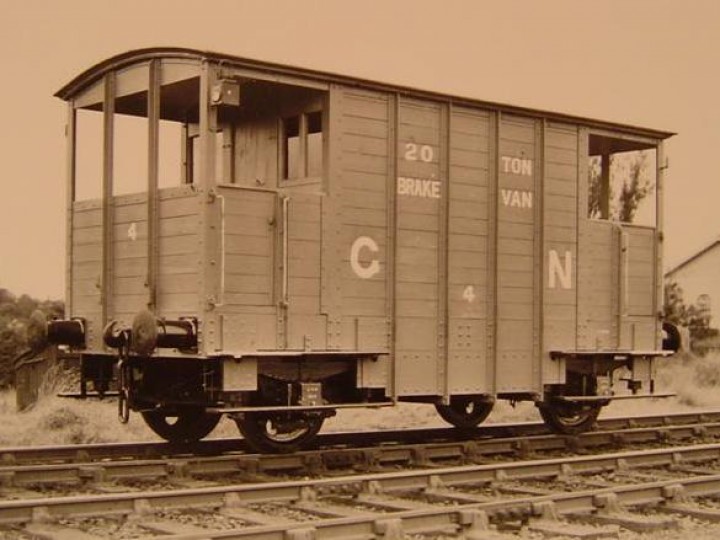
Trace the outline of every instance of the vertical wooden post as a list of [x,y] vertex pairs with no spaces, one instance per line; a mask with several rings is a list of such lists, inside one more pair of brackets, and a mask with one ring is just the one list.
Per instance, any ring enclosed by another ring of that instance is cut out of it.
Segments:
[[307,114],[299,114],[299,143],[298,176],[304,178],[308,177],[308,123]]
[[544,378],[542,367],[543,363],[544,304],[545,268],[545,255],[547,251],[545,243],[544,187],[547,167],[545,157],[545,146],[547,127],[547,120],[537,121],[535,128],[534,191],[533,200],[534,222],[534,239],[533,260],[534,280],[533,333],[533,356],[532,360],[533,378],[536,383],[536,391],[542,395]]
[[587,288],[584,268],[585,262],[585,255],[588,250],[589,200],[590,183],[589,154],[589,133],[587,128],[580,127],[578,133],[577,164],[577,175],[578,181],[577,190],[576,235],[576,249],[575,274],[576,278],[575,297],[575,317],[576,325],[575,348],[586,348],[591,338],[588,326],[589,316],[587,302],[581,302],[581,290]]
[[[656,261],[655,276],[655,284],[656,290],[654,312],[658,314],[658,319],[661,319],[664,309],[664,291],[662,258],[664,237],[664,215],[663,196],[665,173],[666,169],[664,143],[660,140],[657,144],[656,157],[656,234],[656,240],[654,243]],[[656,349],[662,349],[662,320],[656,321]]]
[[398,397],[396,327],[397,315],[396,280],[397,258],[398,211],[397,190],[396,184],[399,167],[398,139],[399,135],[399,93],[389,94],[388,105],[388,164],[389,162],[386,190],[387,201],[386,270],[386,311],[388,319],[388,348],[391,354],[391,369],[389,385],[389,391],[391,398],[395,401]]
[[103,173],[102,206],[102,226],[103,232],[101,298],[103,325],[110,321],[114,313],[113,304],[113,259],[114,255],[113,214],[113,169],[115,96],[115,78],[114,73],[110,72],[105,77],[103,109]]
[[487,321],[486,350],[487,354],[486,373],[488,383],[487,387],[489,392],[495,394],[497,387],[497,338],[498,316],[498,299],[497,288],[499,280],[498,259],[497,253],[498,245],[499,186],[500,136],[500,126],[503,114],[499,111],[490,117],[488,152],[489,157],[488,184],[488,222],[487,275]]
[[609,153],[604,152],[601,157],[601,171],[599,200],[600,212],[600,218],[605,220],[610,219],[610,166],[611,162]]
[[159,60],[151,60],[149,70],[149,83],[147,103],[148,115],[148,146],[147,211],[147,254],[148,262],[146,283],[147,287],[147,307],[152,311],[157,310],[157,277],[159,253],[158,236],[159,214],[158,174],[159,168],[159,129],[160,107],[160,86],[161,66]]
[[200,198],[201,233],[200,231],[201,273],[200,304],[203,322],[202,341],[204,354],[208,354],[222,348],[221,319],[217,309],[220,295],[220,281],[222,249],[219,237],[221,233],[218,221],[220,203],[217,198],[215,173],[216,155],[217,108],[211,102],[211,90],[217,79],[215,68],[208,61],[202,63],[199,102],[200,125],[199,130],[199,155],[200,163],[198,185],[199,191],[205,195]]
[[66,236],[65,309],[65,316],[70,317],[73,313],[73,258],[74,252],[73,248],[74,230],[74,207],[76,184],[76,114],[73,100],[68,102],[66,131]]
[[450,394],[449,377],[450,360],[449,339],[449,293],[448,289],[449,267],[449,223],[450,201],[450,162],[452,101],[440,108],[439,147],[439,157],[438,174],[441,181],[438,215],[438,286],[438,378],[439,388],[444,404],[449,405]]

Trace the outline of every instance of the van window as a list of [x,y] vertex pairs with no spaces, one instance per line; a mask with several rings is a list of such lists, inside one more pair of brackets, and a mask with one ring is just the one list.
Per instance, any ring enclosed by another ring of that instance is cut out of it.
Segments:
[[281,155],[282,179],[289,180],[303,178],[314,178],[322,176],[323,170],[323,120],[321,110],[292,116],[282,119],[281,124],[282,138]]
[[590,135],[588,174],[588,218],[600,219],[646,226],[656,226],[656,148],[630,141],[602,136]]

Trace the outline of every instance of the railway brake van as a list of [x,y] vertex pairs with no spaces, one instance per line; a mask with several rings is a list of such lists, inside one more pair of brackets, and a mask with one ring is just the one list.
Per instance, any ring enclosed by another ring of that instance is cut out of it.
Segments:
[[672,133],[446,95],[196,50],[155,48],[121,54],[89,68],[56,93],[67,102],[67,319],[48,322],[49,341],[69,347],[80,355],[83,397],[117,389],[121,420],[136,410],[155,433],[172,442],[193,442],[209,434],[224,414],[234,419],[250,445],[261,451],[291,451],[309,445],[326,418],[342,408],[391,406],[402,400],[433,404],[444,420],[461,429],[471,429],[485,419],[497,399],[534,402],[548,426],[562,433],[576,433],[591,427],[602,407],[618,397],[654,395],[654,360],[673,351],[663,349],[661,273],[663,142]]

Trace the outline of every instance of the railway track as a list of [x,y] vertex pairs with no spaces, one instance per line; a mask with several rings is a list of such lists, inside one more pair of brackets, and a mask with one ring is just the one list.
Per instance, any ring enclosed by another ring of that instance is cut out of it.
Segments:
[[[461,441],[454,430],[416,430],[368,435],[351,448],[342,434],[327,434],[318,449],[286,456],[261,456],[243,453],[236,440],[209,441],[195,453],[165,444],[117,445],[3,449],[0,470],[0,537],[24,539],[169,538],[401,538],[406,534],[445,535],[484,538],[523,527],[550,533],[555,527],[566,532],[571,518],[576,537],[617,537],[617,528],[668,527],[674,518],[630,515],[625,507],[651,506],[680,515],[709,520],[715,515],[706,498],[720,492],[720,445],[713,441],[720,436],[720,411],[602,420],[598,431],[572,438],[546,434],[539,423],[487,426]],[[702,497],[703,509],[686,501],[693,496]]]
[[[502,423],[482,425],[473,430],[462,433],[452,428],[406,429],[369,432],[334,432],[319,435],[315,449],[301,454],[321,453],[325,455],[348,447],[348,440],[352,440],[352,448],[388,450],[388,444],[398,451],[404,445],[434,445],[483,442],[486,448],[492,447],[491,441],[497,442],[501,449],[509,445],[521,451],[527,437],[533,437],[533,443],[525,448],[530,451],[537,447],[562,449],[566,444],[600,444],[611,439],[622,442],[630,437],[644,438],[653,431],[641,431],[645,428],[652,428],[660,439],[671,433],[678,435],[686,432],[690,435],[714,435],[718,432],[715,424],[720,424],[720,410],[627,417],[602,418],[597,421],[597,430],[578,437],[561,437],[550,434],[543,422]],[[43,446],[24,446],[0,448],[0,466],[8,466],[43,463],[80,463],[103,460],[148,459],[188,456],[212,456],[224,454],[247,454],[249,451],[242,438],[204,440],[192,445],[175,445],[165,442],[144,442]],[[272,455],[261,459],[273,460]],[[282,456],[281,460],[287,460],[289,456]]]
[[[540,460],[514,461],[481,465],[400,471],[316,479],[191,488],[161,492],[152,490],[43,499],[7,501],[0,504],[0,533],[5,537],[76,538],[83,540],[102,538],[158,537],[175,539],[254,538],[303,539],[322,538],[402,538],[407,534],[442,535],[488,538],[523,527],[546,533],[578,537],[618,537],[619,528],[642,531],[680,527],[680,520],[689,517],[711,521],[720,519],[720,506],[711,498],[720,494],[720,443]],[[634,512],[644,507],[644,514]]]

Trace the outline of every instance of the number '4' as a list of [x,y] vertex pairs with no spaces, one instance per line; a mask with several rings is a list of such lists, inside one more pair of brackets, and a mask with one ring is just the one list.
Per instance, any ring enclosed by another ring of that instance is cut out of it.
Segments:
[[474,286],[470,285],[466,286],[464,290],[462,295],[463,299],[467,301],[468,303],[472,303],[476,300],[476,295],[474,290]]

